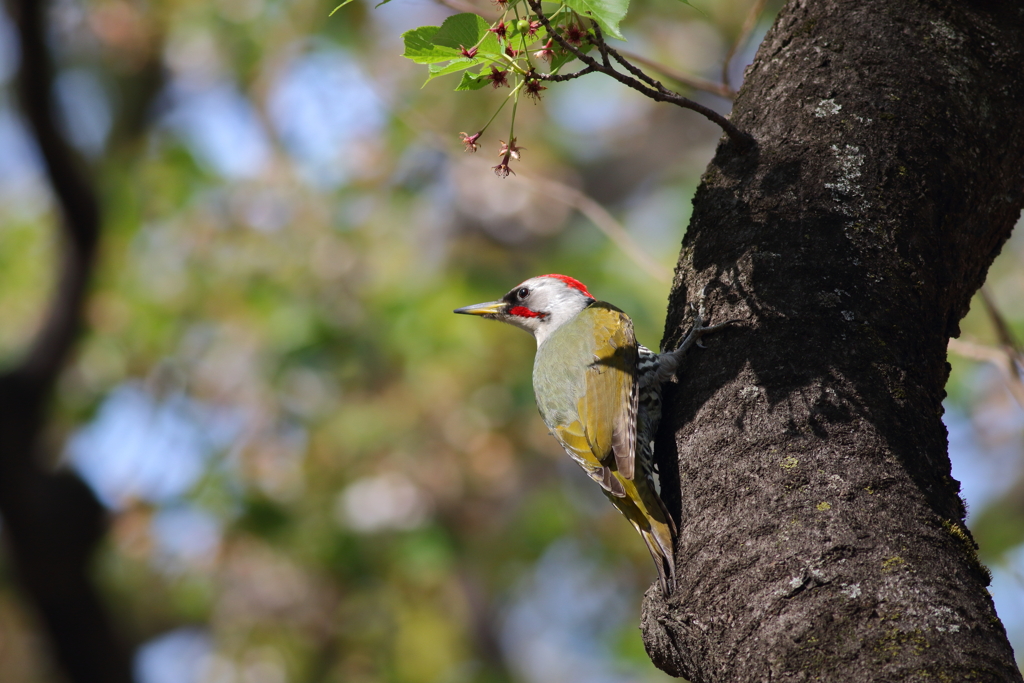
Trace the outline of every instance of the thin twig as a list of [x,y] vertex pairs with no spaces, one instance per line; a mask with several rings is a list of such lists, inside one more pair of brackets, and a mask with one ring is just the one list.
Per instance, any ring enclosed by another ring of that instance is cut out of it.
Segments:
[[667,90],[662,84],[651,77],[620,55],[620,53],[609,47],[605,49],[612,54],[618,63],[624,67],[636,77],[652,88],[662,93]]
[[612,66],[609,60],[609,49],[604,40],[602,32],[599,25],[595,22],[593,26],[596,38],[596,44],[602,56],[603,65],[610,70]]
[[[624,58],[644,65],[678,83],[689,88],[710,93],[726,99],[733,99],[736,93],[722,85],[693,76],[680,73],[637,54],[619,50],[618,53]],[[536,71],[529,73],[530,77],[545,81],[558,82],[573,80],[596,71],[593,67],[588,66],[579,71],[568,74],[544,74]]]
[[709,80],[686,74],[681,73],[638,54],[622,50],[617,50],[621,56],[633,62],[641,64],[663,75],[673,81],[691,89],[711,93],[726,99],[733,99],[737,93],[725,85],[716,83]]
[[760,15],[765,7],[767,0],[756,0],[749,10],[745,18],[739,34],[727,53],[724,60],[722,70],[722,84],[725,89],[732,92],[729,74],[729,68],[732,60],[738,50],[745,44],[753,30]]
[[532,79],[554,82],[562,82],[572,80],[596,71],[593,67],[587,67],[581,70],[570,74],[546,74],[535,71],[528,72],[527,76]]
[[[627,86],[638,91],[656,101],[672,103],[701,114],[721,127],[735,144],[742,148],[749,147],[753,142],[752,138],[738,129],[724,117],[711,109],[671,91],[658,84],[653,87],[649,87],[640,81],[612,68],[606,67],[573,46],[556,31],[542,11],[540,0],[526,0],[548,32],[561,47],[588,66],[615,79]],[[618,54],[611,48],[606,48],[613,57]],[[619,62],[627,62],[623,58]]]
[[588,219],[603,233],[635,264],[652,277],[660,282],[671,283],[672,275],[671,271],[659,264],[639,246],[622,224],[603,206],[588,195],[579,190],[561,182],[547,178],[534,180],[527,176],[519,175],[517,179],[530,185],[534,190],[576,209]]
[[1022,370],[1024,370],[1024,353],[1019,342],[1014,335],[1004,317],[985,288],[982,288],[979,293],[995,328],[1000,344],[1008,355],[1012,362],[1012,369],[1016,378],[1022,381]]
[[1018,373],[1013,355],[1004,348],[989,346],[964,340],[951,338],[948,344],[948,351],[965,358],[972,360],[988,362],[996,366],[1003,378],[1011,394],[1020,406],[1024,409],[1024,383]]

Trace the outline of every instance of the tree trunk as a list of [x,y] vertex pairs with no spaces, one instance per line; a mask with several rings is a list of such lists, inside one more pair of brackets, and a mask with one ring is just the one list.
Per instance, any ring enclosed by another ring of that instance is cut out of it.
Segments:
[[731,120],[758,141],[755,150],[742,152],[723,141],[698,190],[672,294],[666,342],[677,343],[688,319],[685,306],[705,287],[714,322],[740,317],[743,322],[708,338],[707,349],[694,351],[670,392],[658,449],[669,507],[680,512],[677,590],[666,601],[655,586],[647,593],[642,624],[647,650],[659,668],[697,683],[783,680],[864,681],[1021,681],[1010,647],[987,592],[988,572],[978,561],[947,454],[941,404],[948,373],[946,347],[1024,205],[1024,8],[1019,3],[867,0],[790,0],[765,39],[735,105]]

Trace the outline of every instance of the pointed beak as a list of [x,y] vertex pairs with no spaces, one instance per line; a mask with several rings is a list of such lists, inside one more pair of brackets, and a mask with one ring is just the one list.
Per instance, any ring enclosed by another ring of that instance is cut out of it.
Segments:
[[453,312],[457,314],[463,314],[481,316],[496,315],[502,312],[507,303],[503,301],[490,302],[472,305],[456,309]]

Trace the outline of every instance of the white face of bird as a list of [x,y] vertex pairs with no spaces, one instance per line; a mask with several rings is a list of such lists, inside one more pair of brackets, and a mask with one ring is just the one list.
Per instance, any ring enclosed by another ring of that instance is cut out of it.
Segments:
[[531,278],[514,287],[501,300],[455,309],[455,313],[476,315],[505,322],[530,332],[536,338],[538,346],[554,331],[577,315],[594,300],[583,283],[567,276],[551,274]]

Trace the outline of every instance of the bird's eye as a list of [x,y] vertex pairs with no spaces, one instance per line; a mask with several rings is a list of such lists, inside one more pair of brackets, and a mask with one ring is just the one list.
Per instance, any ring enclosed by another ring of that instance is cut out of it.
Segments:
[[518,300],[525,300],[528,296],[530,292],[528,288],[524,287],[518,290],[517,295]]

